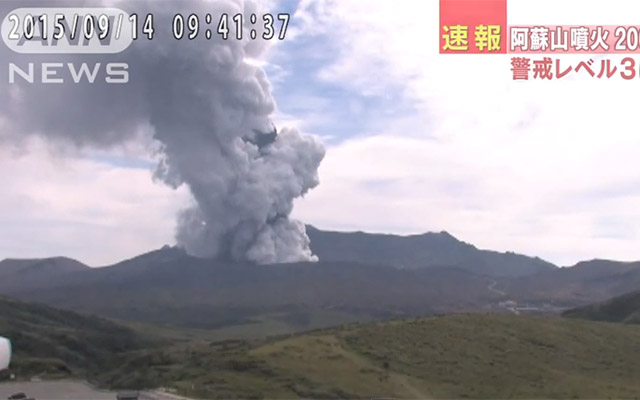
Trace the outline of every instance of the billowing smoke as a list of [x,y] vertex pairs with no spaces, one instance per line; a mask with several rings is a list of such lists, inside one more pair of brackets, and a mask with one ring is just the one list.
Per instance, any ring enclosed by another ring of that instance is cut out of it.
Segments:
[[[287,127],[277,131],[271,121],[275,106],[268,80],[263,70],[248,60],[260,59],[269,44],[262,40],[223,40],[216,34],[212,40],[175,40],[170,36],[171,18],[178,12],[216,15],[244,13],[248,21],[250,13],[260,13],[255,4],[236,1],[180,3],[179,10],[174,2],[131,2],[114,4],[130,12],[154,13],[157,33],[153,40],[138,39],[125,52],[115,55],[57,57],[55,61],[86,61],[92,66],[96,63],[125,62],[129,65],[130,83],[118,85],[97,82],[92,84],[0,84],[0,91],[11,94],[0,100],[0,140],[14,140],[33,134],[83,147],[111,147],[133,139],[143,131],[150,131],[161,146],[162,160],[153,177],[173,187],[187,185],[193,196],[193,205],[178,216],[177,242],[193,255],[263,263],[306,261],[315,259],[310,250],[304,224],[290,218],[294,200],[319,184],[317,170],[324,155],[323,146],[315,139]],[[19,56],[3,48],[2,57],[18,64],[33,61],[35,56]]]

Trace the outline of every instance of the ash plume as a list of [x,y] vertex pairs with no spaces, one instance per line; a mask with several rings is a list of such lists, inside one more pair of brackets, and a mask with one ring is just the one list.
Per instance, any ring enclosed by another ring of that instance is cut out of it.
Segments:
[[[275,129],[270,118],[276,109],[269,83],[263,69],[246,60],[261,58],[269,44],[262,40],[223,40],[215,34],[213,40],[176,40],[171,37],[171,19],[177,12],[215,15],[244,13],[246,17],[260,11],[254,3],[237,1],[179,3],[159,2],[109,2],[131,13],[154,13],[157,33],[153,40],[140,39],[118,55],[66,56],[54,60],[62,62],[81,60],[90,63],[126,62],[129,66],[130,83],[118,85],[96,82],[92,84],[44,84],[0,83],[0,91],[11,94],[0,100],[0,141],[17,141],[29,135],[41,135],[53,142],[70,143],[79,147],[110,148],[134,139],[144,131],[150,131],[161,146],[161,161],[152,177],[174,188],[186,184],[193,196],[193,204],[178,216],[176,242],[192,255],[261,263],[307,261],[316,260],[310,250],[304,224],[290,218],[294,200],[319,184],[317,170],[324,156],[324,148],[316,139],[289,128]],[[35,56],[19,55],[2,48],[0,55],[18,64],[30,61]],[[1,8],[6,12],[10,5],[4,3]]]

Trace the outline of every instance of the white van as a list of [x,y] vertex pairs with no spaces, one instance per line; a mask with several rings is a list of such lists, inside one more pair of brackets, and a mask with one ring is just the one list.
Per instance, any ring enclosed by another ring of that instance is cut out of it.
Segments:
[[9,367],[11,356],[11,343],[8,338],[0,337],[0,371],[7,369]]

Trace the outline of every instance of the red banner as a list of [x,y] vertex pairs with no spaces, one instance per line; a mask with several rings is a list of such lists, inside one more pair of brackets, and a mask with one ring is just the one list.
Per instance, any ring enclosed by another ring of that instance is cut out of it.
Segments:
[[494,53],[503,54],[507,52],[508,45],[507,40],[507,0],[440,0],[440,42],[439,48],[441,53],[488,54]]

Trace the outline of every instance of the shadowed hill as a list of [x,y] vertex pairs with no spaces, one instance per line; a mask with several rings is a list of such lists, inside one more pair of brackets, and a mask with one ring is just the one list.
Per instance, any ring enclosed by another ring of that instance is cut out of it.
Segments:
[[22,282],[39,282],[45,284],[50,280],[72,273],[88,270],[89,267],[75,260],[64,257],[53,257],[42,259],[5,259],[0,262],[0,289]]
[[610,299],[600,303],[589,305],[566,311],[564,315],[568,317],[601,321],[640,324],[640,291],[637,291]]
[[605,260],[592,260],[579,263],[572,267],[561,268],[551,271],[545,271],[531,276],[514,279],[506,283],[504,287],[507,292],[516,294],[521,301],[545,301],[549,302],[558,301],[576,305],[584,305],[605,300],[609,298],[640,289],[640,262],[620,262]]
[[0,335],[7,337],[11,340],[14,354],[10,370],[20,376],[30,375],[65,376],[83,376],[96,373],[104,368],[112,367],[118,354],[138,349],[151,342],[140,337],[130,329],[110,321],[100,318],[57,309],[40,304],[26,303],[0,296]]
[[478,249],[472,245],[458,240],[446,232],[404,236],[384,234],[373,234],[361,232],[339,232],[323,231],[307,225],[307,233],[310,238],[312,251],[323,261],[347,261],[368,264],[379,264],[411,269],[451,266],[467,270],[476,274],[500,277],[518,277],[556,269],[555,265],[540,259],[512,253],[503,253]]

